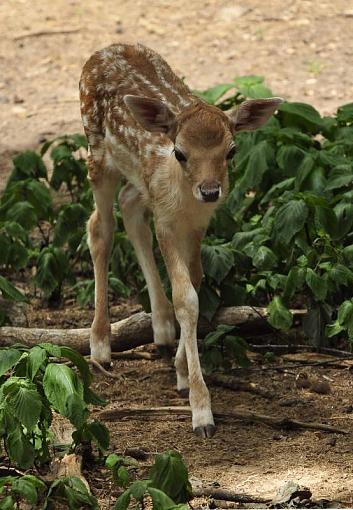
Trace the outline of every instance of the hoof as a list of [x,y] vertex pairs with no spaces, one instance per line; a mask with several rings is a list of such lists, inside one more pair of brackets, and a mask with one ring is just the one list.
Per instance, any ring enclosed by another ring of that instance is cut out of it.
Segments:
[[171,361],[175,351],[174,346],[168,345],[157,345],[157,351],[161,357],[162,358],[168,361]]
[[194,430],[195,433],[199,436],[203,438],[212,438],[215,433],[216,429],[215,425],[211,424],[208,424],[210,425],[196,427]]
[[184,399],[189,399],[189,388],[185,388],[183,389],[177,390],[179,396]]
[[112,362],[102,362],[101,365],[105,370],[111,370],[113,366]]

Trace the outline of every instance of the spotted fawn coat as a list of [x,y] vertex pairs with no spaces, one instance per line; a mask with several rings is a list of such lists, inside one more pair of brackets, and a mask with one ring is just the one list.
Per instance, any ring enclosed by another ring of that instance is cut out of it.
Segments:
[[[89,177],[94,195],[96,207],[88,223],[89,243],[95,274],[95,315],[91,330],[90,346],[92,358],[103,364],[110,364],[111,358],[107,282],[107,277],[114,227],[113,207],[117,185],[122,178],[127,182],[120,192],[118,200],[126,231],[133,245],[147,284],[151,303],[154,341],[162,353],[171,349],[175,342],[175,317],[180,326],[180,338],[175,359],[178,391],[189,394],[194,431],[203,437],[211,437],[215,430],[209,393],[202,375],[197,348],[198,292],[202,277],[201,243],[213,211],[228,193],[227,162],[234,154],[234,136],[238,130],[259,128],[273,113],[282,99],[276,98],[247,101],[227,114],[195,97],[181,79],[177,77],[160,55],[141,45],[116,44],[97,52],[85,63],[80,82],[80,94],[82,118],[89,145]],[[154,259],[150,226],[151,215],[154,221],[157,238],[168,272],[172,287],[172,305],[166,297]]]

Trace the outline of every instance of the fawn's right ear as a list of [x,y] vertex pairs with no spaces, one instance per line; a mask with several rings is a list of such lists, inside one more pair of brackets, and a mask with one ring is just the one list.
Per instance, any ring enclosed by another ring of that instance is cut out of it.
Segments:
[[129,95],[125,95],[123,99],[126,105],[129,109],[136,120],[141,124],[143,128],[151,132],[171,134],[175,125],[175,115],[166,105],[166,104],[159,100],[139,96]]

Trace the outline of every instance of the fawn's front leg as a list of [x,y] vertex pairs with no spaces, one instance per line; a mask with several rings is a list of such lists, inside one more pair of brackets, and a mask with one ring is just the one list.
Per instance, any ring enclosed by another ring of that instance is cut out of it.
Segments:
[[[185,348],[188,369],[189,397],[192,414],[192,423],[194,431],[202,437],[212,437],[215,431],[209,392],[203,378],[198,352],[197,339],[197,325],[199,310],[198,296],[190,276],[187,246],[187,240],[185,236],[181,236],[173,229],[159,228],[157,223],[157,237],[167,268],[172,287],[173,303],[177,320],[180,325],[181,332],[180,341],[181,349]],[[185,378],[186,374],[178,374],[178,355],[176,359],[177,367],[178,387],[180,382],[179,375]]]
[[100,175],[93,167],[95,164],[92,159],[89,162],[89,167],[90,175],[94,175],[91,181],[96,207],[89,220],[87,225],[88,235],[88,242],[94,266],[95,286],[95,314],[91,329],[90,342],[91,357],[107,368],[111,365],[111,352],[110,337],[111,333],[108,304],[108,274],[109,260],[111,252],[115,222],[113,214],[113,206],[118,176],[110,176],[104,175],[104,167]]
[[147,284],[151,304],[154,341],[158,349],[161,354],[170,356],[175,344],[175,321],[173,308],[166,296],[158,271],[153,254],[152,243],[152,235],[150,227],[150,220],[148,211],[143,203],[141,195],[135,187],[130,183],[124,186],[119,195],[119,205],[123,218],[125,228],[129,238],[133,245]]

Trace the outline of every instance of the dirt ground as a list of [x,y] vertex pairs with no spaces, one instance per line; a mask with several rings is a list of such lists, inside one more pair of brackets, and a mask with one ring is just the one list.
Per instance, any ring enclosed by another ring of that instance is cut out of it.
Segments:
[[[267,363],[260,354],[251,354],[252,364],[250,370],[234,369],[236,380],[253,383],[273,397],[267,398],[247,392],[222,389],[209,383],[214,411],[220,413],[231,413],[236,409],[250,410],[256,413],[327,424],[347,431],[347,435],[311,430],[288,430],[272,428],[263,424],[253,424],[229,419],[217,422],[217,434],[210,440],[203,440],[193,434],[190,419],[178,419],[174,416],[160,418],[126,418],[115,421],[105,421],[111,433],[111,451],[122,454],[127,447],[138,447],[152,454],[146,461],[140,462],[139,477],[148,477],[148,466],[153,462],[153,454],[169,449],[175,449],[181,452],[186,463],[194,486],[220,487],[264,499],[272,499],[280,486],[289,480],[311,489],[314,501],[325,499],[333,503],[334,508],[353,508],[353,473],[352,469],[353,449],[353,361],[344,362],[341,368],[313,366],[315,359],[305,359],[313,365],[300,364],[300,354],[292,356],[291,362],[282,355]],[[93,388],[108,400],[108,408],[183,406],[189,403],[176,392],[176,376],[173,368],[163,360],[114,360],[112,373],[122,375],[118,381],[97,373]],[[59,310],[42,309],[39,299],[28,313],[30,327],[88,327],[93,319],[93,309],[83,310],[67,303]],[[85,472],[102,509],[108,509],[119,493],[113,488],[110,493],[110,474],[103,468]],[[131,303],[112,303],[111,310],[112,323],[140,310],[138,304]],[[311,382],[323,381],[328,385],[329,393],[323,394],[298,387],[296,381],[298,374],[307,376]],[[137,350],[154,352],[154,345],[148,345]],[[96,409],[98,419],[101,409]]]
[[[334,2],[297,0],[285,4],[281,0],[232,2],[223,0],[164,1],[79,0],[10,0],[0,3],[1,40],[0,45],[0,190],[11,166],[11,157],[16,151],[37,147],[41,140],[81,130],[77,88],[81,67],[93,51],[115,42],[142,42],[160,52],[193,89],[203,89],[245,74],[262,74],[275,94],[290,100],[310,102],[323,114],[333,113],[339,105],[352,101],[353,58],[353,1],[342,0]],[[288,372],[265,369],[261,371],[258,363],[254,369],[240,374],[242,378],[257,383],[275,395],[272,401],[250,394],[211,387],[214,409],[230,413],[238,405],[262,413],[330,423],[350,431],[347,436],[310,431],[276,431],[261,424],[251,425],[240,422],[220,423],[215,438],[206,442],[192,435],[189,421],[169,420],[125,420],[108,424],[112,434],[112,448],[121,453],[127,446],[141,446],[154,453],[173,447],[181,451],[193,477],[205,483],[217,481],[223,487],[254,495],[272,498],[280,485],[289,480],[308,486],[316,499],[338,500],[353,507],[353,413],[346,412],[352,402],[353,385],[352,372],[346,370],[315,368],[307,369],[310,374],[330,377],[331,394],[322,395],[295,388],[295,377],[299,369],[288,368]],[[166,366],[160,361],[115,361],[115,374],[134,369],[115,382],[98,374],[96,386],[111,402],[120,407],[136,406],[185,405],[176,393],[174,372],[159,371]],[[30,325],[71,327],[88,325],[93,312],[72,307],[69,312],[46,310],[38,303]],[[95,489],[104,507],[107,503],[106,489],[96,476]]]

